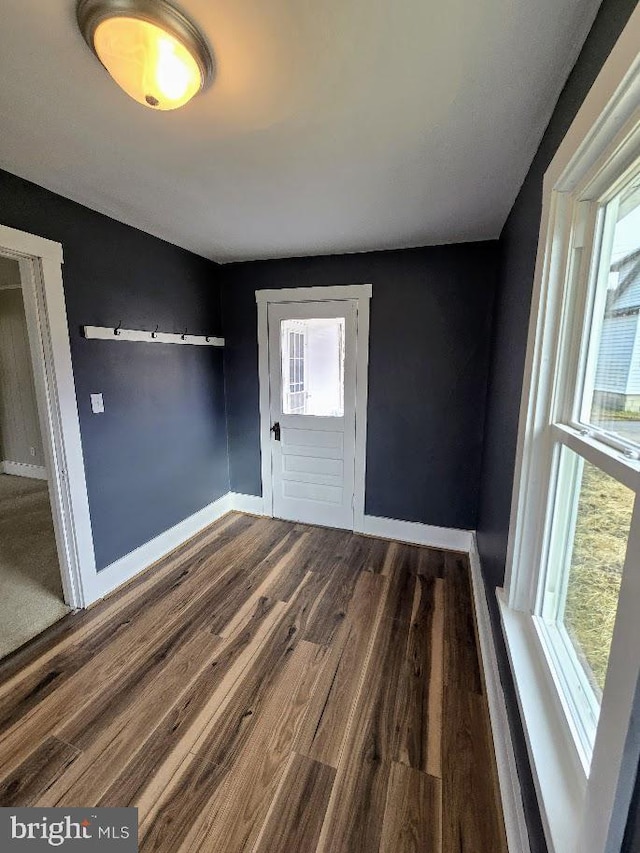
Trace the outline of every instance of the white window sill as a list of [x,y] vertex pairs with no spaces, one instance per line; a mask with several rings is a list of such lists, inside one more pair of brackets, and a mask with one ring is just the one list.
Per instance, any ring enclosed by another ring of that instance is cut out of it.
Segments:
[[528,614],[509,608],[503,589],[497,589],[497,596],[500,608],[504,634],[513,675],[543,824],[550,853],[576,853],[584,806],[587,780],[580,762],[576,760],[575,746],[571,743],[567,724],[551,682],[532,617]]

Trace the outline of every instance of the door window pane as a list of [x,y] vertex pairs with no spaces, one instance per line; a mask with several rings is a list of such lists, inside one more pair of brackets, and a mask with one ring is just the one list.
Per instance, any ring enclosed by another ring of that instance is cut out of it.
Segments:
[[281,320],[282,392],[282,414],[296,414],[331,417],[342,417],[344,413],[344,350],[345,318],[319,318]]
[[610,204],[605,219],[602,249],[603,255],[593,328],[594,332],[592,343],[594,362],[592,382],[588,387],[583,420],[620,438],[640,445],[640,188],[632,185]]
[[544,609],[546,618],[554,618],[565,629],[577,661],[598,704],[602,694],[609,656],[634,502],[634,492],[567,448],[563,447],[554,517],[549,567]]

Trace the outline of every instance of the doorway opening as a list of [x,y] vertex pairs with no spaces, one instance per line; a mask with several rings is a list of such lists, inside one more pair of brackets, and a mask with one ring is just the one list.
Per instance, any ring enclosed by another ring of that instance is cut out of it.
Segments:
[[[10,644],[17,647],[43,630],[47,621],[52,624],[64,612],[85,607],[101,596],[97,577],[74,378],[73,373],[62,273],[63,255],[61,244],[30,233],[0,225],[0,259],[11,276],[7,291],[20,289],[20,293],[7,298],[26,325],[26,339],[20,345],[30,358],[32,390],[35,400],[35,417],[31,398],[32,424],[28,431],[23,422],[21,436],[27,461],[9,459],[11,443],[5,438],[0,461],[8,463],[2,466],[2,473],[14,479],[4,480],[8,499],[1,511],[9,527],[17,522],[8,517],[11,511],[20,515],[20,506],[31,505],[40,521],[42,554],[49,554],[48,583],[58,609],[57,614],[49,610],[47,618],[35,619],[35,608],[26,607],[20,637],[15,633],[0,646],[0,656],[6,655]],[[33,546],[34,528],[27,525],[22,536],[15,537],[14,547],[27,551]],[[57,559],[57,577],[51,568],[54,563],[47,512],[49,513],[54,534]],[[6,581],[0,576],[0,594],[6,599]],[[42,573],[44,557],[39,557],[39,568]],[[20,276],[14,278],[16,265]]]
[[49,477],[37,401],[19,262],[0,255],[0,648],[0,659],[15,650],[64,616],[71,609],[65,602],[48,483]]

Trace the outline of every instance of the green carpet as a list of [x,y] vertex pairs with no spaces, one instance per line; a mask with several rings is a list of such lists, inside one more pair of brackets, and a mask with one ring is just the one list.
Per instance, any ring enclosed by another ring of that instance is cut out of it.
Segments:
[[70,610],[64,603],[47,482],[2,474],[0,478],[0,657],[3,657],[35,636],[65,615]]

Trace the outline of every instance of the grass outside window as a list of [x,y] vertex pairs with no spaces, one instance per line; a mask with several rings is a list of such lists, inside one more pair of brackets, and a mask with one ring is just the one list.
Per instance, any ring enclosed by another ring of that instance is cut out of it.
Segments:
[[564,615],[564,622],[598,697],[602,694],[609,657],[634,502],[634,493],[626,487],[596,467],[585,461],[582,477]]

